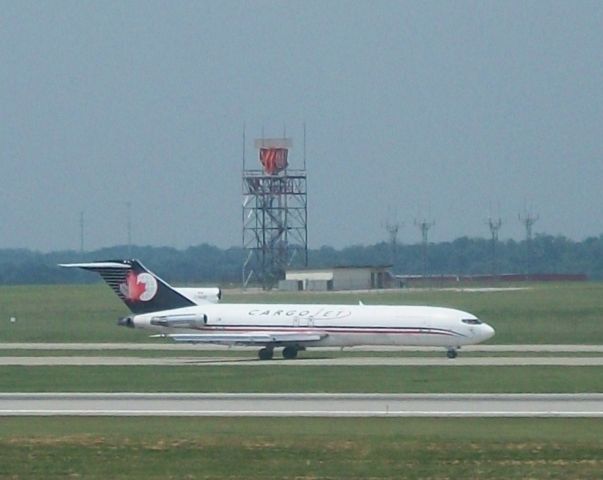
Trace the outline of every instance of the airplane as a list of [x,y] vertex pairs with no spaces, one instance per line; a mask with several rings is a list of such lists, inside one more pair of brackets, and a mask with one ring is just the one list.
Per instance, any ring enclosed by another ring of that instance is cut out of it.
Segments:
[[133,328],[148,329],[159,333],[151,336],[168,338],[178,343],[260,346],[258,356],[260,360],[269,360],[273,358],[275,348],[283,347],[282,358],[292,359],[308,347],[397,346],[434,346],[446,348],[448,358],[456,358],[458,349],[465,345],[477,344],[493,337],[495,330],[472,314],[455,309],[429,306],[392,306],[352,305],[300,304],[232,304],[220,303],[221,289],[174,288],[144,267],[140,261],[134,259],[82,263],[60,264],[61,267],[82,269],[98,273],[133,313],[118,320],[118,325]]

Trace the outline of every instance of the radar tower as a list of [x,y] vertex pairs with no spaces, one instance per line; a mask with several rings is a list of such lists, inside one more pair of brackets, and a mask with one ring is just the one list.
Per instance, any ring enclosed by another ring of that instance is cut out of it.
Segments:
[[247,168],[243,152],[242,197],[242,236],[244,255],[242,274],[242,283],[244,289],[252,282],[260,284],[264,290],[271,289],[283,278],[286,268],[291,265],[307,266],[308,260],[307,233],[307,178],[305,166],[305,151],[303,168],[291,168],[289,164],[289,151],[293,146],[292,138],[257,138],[255,142],[261,168]]

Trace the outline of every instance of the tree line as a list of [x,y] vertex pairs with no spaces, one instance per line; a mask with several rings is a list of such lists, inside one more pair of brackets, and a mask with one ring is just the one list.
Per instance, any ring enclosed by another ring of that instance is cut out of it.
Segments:
[[[395,246],[386,242],[366,246],[358,245],[337,249],[326,246],[309,250],[309,267],[319,267],[361,265],[391,265],[395,274],[465,275],[501,273],[583,273],[595,280],[603,280],[603,235],[576,242],[565,237],[539,234],[531,242],[510,240],[501,241],[494,244],[488,239],[462,237],[452,241],[428,244],[426,259],[422,244],[400,244]],[[138,258],[148,267],[166,280],[177,283],[200,283],[225,285],[237,285],[241,282],[244,253],[241,247],[222,249],[205,243],[180,250],[168,247],[134,246],[117,246],[89,252],[63,251],[44,253],[21,249],[0,249],[0,284],[34,284],[89,283],[99,281],[93,273],[58,268],[57,263],[81,262],[125,258]]]

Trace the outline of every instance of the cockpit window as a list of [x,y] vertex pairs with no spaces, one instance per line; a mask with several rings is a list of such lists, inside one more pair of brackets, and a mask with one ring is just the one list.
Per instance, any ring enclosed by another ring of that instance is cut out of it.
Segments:
[[479,319],[475,318],[471,319],[462,319],[462,322],[468,324],[473,325],[477,325],[482,323]]

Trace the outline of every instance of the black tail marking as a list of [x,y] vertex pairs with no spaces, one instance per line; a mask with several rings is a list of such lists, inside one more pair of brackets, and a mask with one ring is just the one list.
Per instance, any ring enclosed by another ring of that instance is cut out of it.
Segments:
[[132,312],[138,314],[191,306],[195,305],[192,301],[180,294],[168,284],[143,266],[138,260],[119,260],[74,264],[60,265],[66,267],[76,267],[99,273],[114,292],[128,307]]

